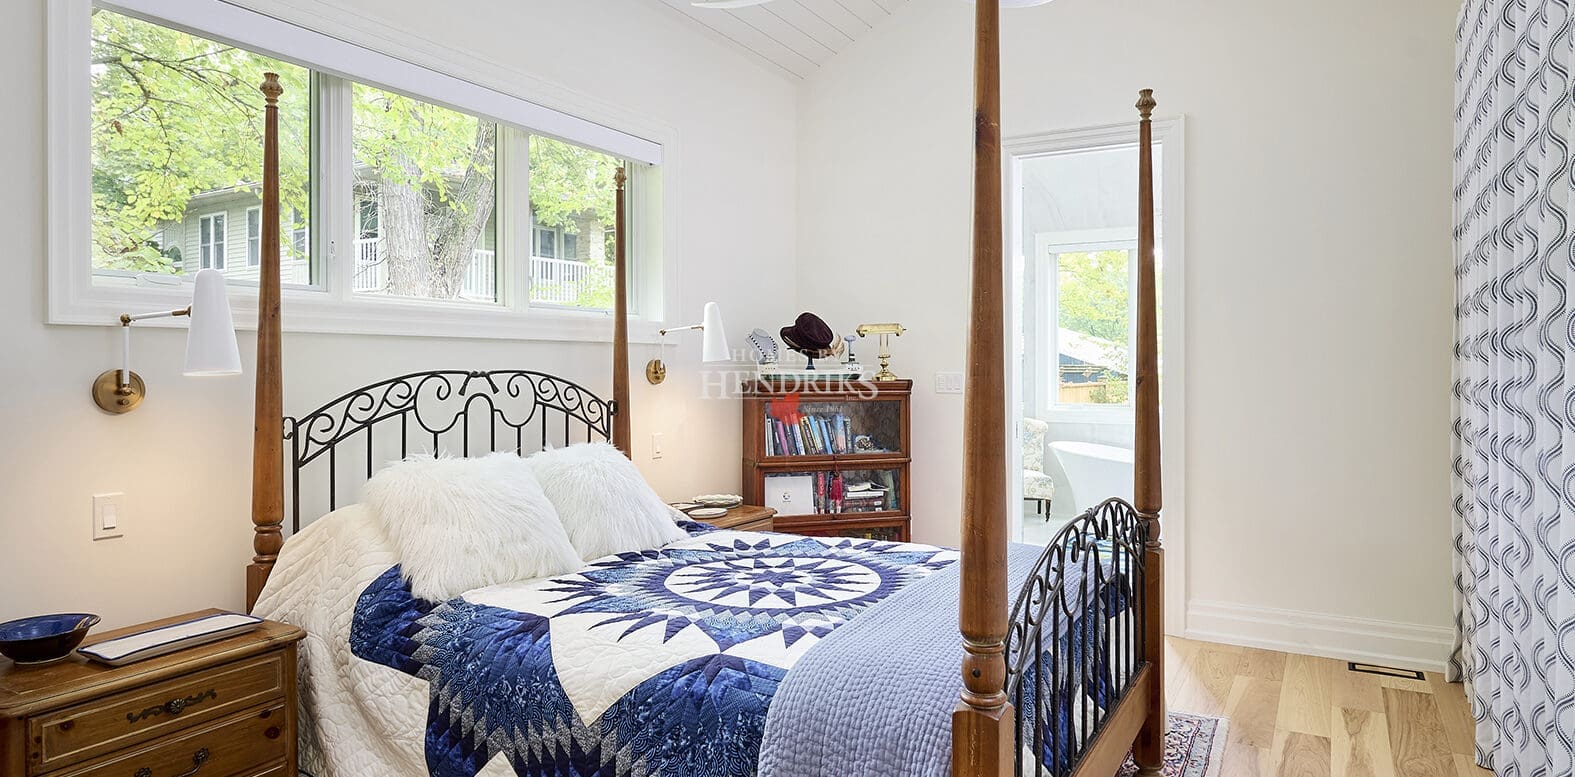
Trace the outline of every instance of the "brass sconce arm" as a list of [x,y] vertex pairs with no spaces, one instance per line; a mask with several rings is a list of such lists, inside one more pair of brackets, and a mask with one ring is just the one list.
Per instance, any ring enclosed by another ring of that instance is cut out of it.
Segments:
[[122,368],[120,372],[118,387],[116,393],[122,396],[128,396],[131,392],[131,379],[133,374],[131,369],[130,328],[135,322],[156,318],[190,316],[193,308],[188,306],[180,309],[140,314],[122,314],[119,319],[122,327],[123,339]]

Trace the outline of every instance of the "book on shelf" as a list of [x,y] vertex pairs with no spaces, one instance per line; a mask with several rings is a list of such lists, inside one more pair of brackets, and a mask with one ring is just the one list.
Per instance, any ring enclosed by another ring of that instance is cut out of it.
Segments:
[[852,445],[855,435],[848,417],[842,413],[828,414],[804,414],[796,413],[782,417],[772,415],[768,407],[764,420],[766,454],[770,456],[823,455],[843,455],[855,452]]

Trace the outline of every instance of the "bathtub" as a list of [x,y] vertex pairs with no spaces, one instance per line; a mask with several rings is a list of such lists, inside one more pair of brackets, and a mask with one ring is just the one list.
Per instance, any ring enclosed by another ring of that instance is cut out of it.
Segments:
[[1063,502],[1058,493],[1056,501],[1076,508],[1074,512],[1080,512],[1111,497],[1120,497],[1131,502],[1134,483],[1134,455],[1132,449],[1095,443],[1074,441],[1055,441],[1048,446],[1061,467],[1071,489],[1070,499]]

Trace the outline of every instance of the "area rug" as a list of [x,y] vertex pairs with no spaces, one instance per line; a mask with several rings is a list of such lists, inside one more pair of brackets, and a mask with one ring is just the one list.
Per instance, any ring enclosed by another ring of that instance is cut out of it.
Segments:
[[[1166,738],[1163,777],[1217,777],[1220,771],[1228,728],[1228,719],[1171,712],[1168,716],[1168,728]],[[1116,777],[1131,777],[1137,773],[1137,767],[1130,755]]]

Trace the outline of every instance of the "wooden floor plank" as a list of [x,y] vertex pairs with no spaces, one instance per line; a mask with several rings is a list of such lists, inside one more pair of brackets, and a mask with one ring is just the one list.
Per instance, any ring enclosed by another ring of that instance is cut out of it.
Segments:
[[1438,707],[1445,734],[1452,753],[1473,757],[1475,751],[1474,736],[1474,722],[1462,683],[1448,683],[1442,674],[1428,673],[1428,679],[1434,690],[1435,703]]
[[1329,738],[1295,731],[1279,733],[1274,751],[1276,763],[1275,777],[1328,777],[1331,773],[1331,744]]
[[1283,681],[1287,654],[1282,652],[1250,648],[1246,648],[1243,654],[1243,660],[1242,673],[1247,676],[1276,681]]
[[1456,770],[1454,777],[1493,777],[1493,771],[1475,765],[1474,756],[1469,755],[1453,754]]
[[1237,677],[1227,703],[1226,715],[1232,722],[1229,731],[1229,737],[1236,742],[1260,749],[1268,749],[1273,746],[1281,694],[1281,682],[1245,677]]
[[1392,752],[1389,744],[1387,723],[1385,713],[1362,709],[1341,708],[1336,710],[1332,722],[1334,733],[1331,739],[1332,759],[1331,777],[1395,777]]
[[1397,777],[1446,777],[1456,772],[1454,761],[1433,695],[1385,687],[1384,694],[1390,743]]
[[1278,725],[1281,729],[1327,738],[1331,735],[1332,683],[1333,669],[1337,662],[1327,659],[1291,654],[1287,660],[1278,713]]
[[1178,703],[1184,703],[1201,714],[1218,716],[1223,715],[1236,679],[1239,675],[1243,657],[1239,651],[1216,650],[1211,647],[1207,647],[1197,652],[1192,669],[1195,681],[1188,684]]
[[1383,687],[1378,676],[1367,673],[1352,671],[1342,665],[1333,671],[1331,701],[1337,716],[1340,709],[1354,709],[1380,713],[1384,712]]

